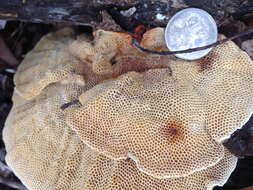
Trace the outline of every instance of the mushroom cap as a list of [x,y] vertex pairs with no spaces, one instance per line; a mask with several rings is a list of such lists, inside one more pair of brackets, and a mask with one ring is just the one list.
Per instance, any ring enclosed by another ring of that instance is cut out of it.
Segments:
[[[31,190],[54,189],[120,189],[124,188],[135,189],[164,189],[211,189],[215,185],[223,185],[235,167],[237,159],[224,148],[221,142],[243,125],[252,113],[253,95],[253,67],[250,58],[233,43],[229,42],[215,48],[205,57],[199,60],[191,62],[177,59],[172,56],[163,56],[147,54],[135,49],[131,44],[131,36],[124,33],[101,31],[96,31],[94,41],[90,41],[83,36],[74,41],[71,30],[66,30],[45,36],[27,56],[18,69],[15,78],[16,89],[13,98],[14,104],[5,125],[3,136],[7,152],[6,161],[26,186]],[[145,33],[142,40],[141,45],[154,50],[166,50],[162,37],[164,29],[156,28]]]
[[189,85],[181,84],[173,79],[168,69],[158,69],[140,73],[130,72],[113,80],[99,84],[83,94],[78,98],[82,107],[70,111],[66,120],[67,124],[73,128],[77,133],[82,141],[93,148],[97,151],[115,160],[130,158],[136,162],[138,168],[142,171],[157,178],[182,177],[211,166],[215,164],[224,156],[223,146],[215,142],[210,136],[205,129],[206,113],[204,102],[197,92]]
[[139,171],[133,160],[129,159],[127,160],[115,161],[113,173],[110,177],[109,182],[105,187],[105,189],[130,189],[153,190],[157,189],[166,190],[171,190],[188,189],[201,190],[205,189],[208,190],[212,190],[214,186],[223,186],[234,169],[236,165],[237,158],[230,153],[225,149],[225,155],[221,161],[216,164],[216,165],[204,170],[196,172],[193,174],[185,177],[175,178],[160,179],[154,178]]
[[[57,108],[64,103],[73,99],[81,88],[75,85],[59,85],[47,87],[35,100],[26,101],[15,93],[14,100],[24,101],[19,106],[15,105],[6,124],[7,126],[4,131],[4,137],[7,147],[7,154],[6,161],[13,169],[15,173],[30,190],[44,190],[45,188],[51,190],[59,189],[64,190],[80,190],[85,189],[89,190],[99,189],[103,190],[130,189],[154,190],[157,189],[166,190],[197,189],[201,190],[204,189],[211,190],[214,186],[218,185],[222,186],[227,180],[237,163],[237,158],[226,150],[224,156],[216,165],[194,173],[186,177],[161,179],[155,178],[140,171],[133,160],[129,159],[115,160],[109,158],[93,150],[83,143],[77,134],[71,130],[64,120],[64,118],[67,112]],[[65,92],[73,92],[71,94]]]
[[27,99],[31,99],[40,94],[43,89],[50,84],[53,83],[64,80],[67,77],[73,77],[73,80],[79,80],[80,82],[84,82],[82,77],[78,76],[80,73],[81,69],[78,64],[78,61],[69,53],[68,48],[68,44],[72,42],[74,33],[71,29],[67,28],[61,30],[56,33],[51,33],[43,37],[33,50],[26,55],[25,58],[19,66],[18,69],[18,73],[23,73],[15,75],[14,80],[16,87],[16,92]]
[[[249,56],[231,41],[227,42],[216,47],[206,56],[201,59],[194,61],[188,61],[177,59],[173,56],[164,56],[149,54],[142,52],[131,45],[131,39],[128,35],[120,33],[104,31],[100,30],[94,33],[95,38],[92,44],[84,40],[76,40],[70,46],[70,52],[81,60],[90,62],[93,72],[102,76],[108,75],[114,78],[130,71],[144,72],[151,69],[166,68],[171,71],[171,77],[186,86],[192,86],[192,88],[197,90],[205,105],[208,118],[206,122],[208,132],[216,142],[220,143],[229,138],[232,133],[246,123],[253,111],[253,95],[252,97],[253,88],[252,84],[253,80],[253,66],[252,61]],[[141,46],[155,50],[166,50],[165,40],[163,39],[164,31],[162,28],[155,28],[145,33],[141,42]],[[220,38],[225,38],[221,34]],[[112,65],[112,61],[116,63]]]

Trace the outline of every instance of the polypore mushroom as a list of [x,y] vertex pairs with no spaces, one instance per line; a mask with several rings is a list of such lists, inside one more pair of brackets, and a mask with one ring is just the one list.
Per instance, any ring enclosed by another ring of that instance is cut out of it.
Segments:
[[[188,189],[210,190],[216,185],[223,185],[235,167],[237,160],[221,143],[244,124],[252,113],[253,95],[253,66],[249,57],[232,42],[226,43],[215,48],[205,57],[197,61],[186,61],[177,59],[172,56],[151,55],[139,51],[131,45],[131,36],[125,33],[109,32],[100,30],[96,32],[94,41],[90,41],[83,36],[74,41],[72,30],[64,30],[54,34],[50,34],[43,38],[35,48],[28,54],[16,73],[15,80],[16,87],[13,98],[14,105],[6,123],[3,134],[7,152],[6,160],[8,164],[27,187],[32,190],[99,189],[171,189],[175,190]],[[161,37],[164,31],[160,28],[156,28],[145,33],[141,42],[143,47],[159,50],[165,49],[164,41]]]

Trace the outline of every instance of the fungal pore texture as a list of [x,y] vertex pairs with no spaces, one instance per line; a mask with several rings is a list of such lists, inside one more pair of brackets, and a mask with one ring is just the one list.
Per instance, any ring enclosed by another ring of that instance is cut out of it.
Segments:
[[[226,181],[235,167],[237,160],[222,144],[236,130],[242,127],[253,112],[253,65],[248,55],[237,47],[232,41],[214,48],[205,58],[194,61],[184,61],[171,56],[152,55],[140,51],[131,45],[132,37],[128,34],[99,30],[95,32],[93,41],[84,35],[75,38],[72,30],[64,29],[57,32],[46,35],[26,57],[19,67],[15,76],[15,91],[13,97],[13,106],[5,125],[3,136],[7,151],[6,161],[15,173],[30,190],[119,190],[123,189],[140,190],[180,190],[185,189],[210,190],[217,185],[222,186]],[[140,42],[143,47],[155,50],[167,50],[163,37],[164,29],[156,28],[146,32]]]

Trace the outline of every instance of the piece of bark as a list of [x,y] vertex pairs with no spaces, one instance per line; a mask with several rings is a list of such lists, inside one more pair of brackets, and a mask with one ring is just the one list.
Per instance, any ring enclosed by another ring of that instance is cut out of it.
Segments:
[[[134,26],[140,24],[152,26],[165,26],[171,16],[180,9],[188,7],[194,7],[203,9],[209,12],[215,19],[219,26],[226,18],[233,17],[242,17],[249,14],[253,11],[253,1],[243,0],[185,0],[156,0],[158,1],[150,0],[42,0],[6,0],[4,1],[0,1],[0,18],[5,19],[25,20],[31,22],[39,22],[48,23],[63,22],[71,24],[98,26],[103,21],[103,17],[101,13],[104,10],[108,11],[116,22],[122,26],[125,30],[133,30]],[[132,15],[128,16],[121,14],[121,11],[129,9],[130,8],[135,8],[136,10]]]
[[249,186],[251,187],[248,187],[240,189],[241,190],[253,190],[253,186]]

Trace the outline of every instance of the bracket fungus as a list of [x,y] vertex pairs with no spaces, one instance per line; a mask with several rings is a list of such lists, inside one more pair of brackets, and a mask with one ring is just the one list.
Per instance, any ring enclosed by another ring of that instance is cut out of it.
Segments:
[[[173,56],[152,55],[140,51],[131,45],[131,34],[98,30],[94,34],[94,40],[90,40],[84,36],[79,36],[76,40],[70,28],[46,35],[27,56],[19,67],[15,77],[16,88],[13,97],[13,107],[9,115],[3,132],[3,136],[7,151],[6,161],[15,173],[30,190],[47,190],[120,189],[141,189],[146,190],[163,189],[180,190],[184,189],[211,190],[216,185],[222,186],[235,168],[237,160],[222,144],[236,130],[242,127],[252,114],[253,102],[253,65],[248,55],[231,41],[214,48],[209,54],[200,60],[188,61],[178,59]],[[141,46],[155,50],[165,50],[166,46],[163,37],[164,29],[156,28],[146,32],[141,41]]]

